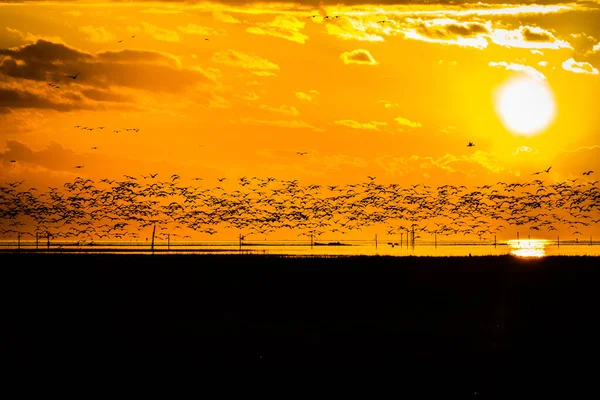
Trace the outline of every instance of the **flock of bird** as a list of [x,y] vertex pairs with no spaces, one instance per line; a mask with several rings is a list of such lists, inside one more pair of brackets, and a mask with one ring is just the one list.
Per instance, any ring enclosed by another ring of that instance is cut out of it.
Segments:
[[300,185],[297,180],[280,180],[275,178],[241,177],[227,190],[221,185],[227,178],[219,178],[214,187],[197,185],[203,178],[191,178],[196,184],[185,185],[181,176],[174,174],[164,179],[155,173],[138,177],[127,175],[118,180],[102,179],[98,182],[78,177],[60,187],[49,187],[45,192],[26,187],[23,180],[0,186],[0,238],[22,237],[75,238],[83,241],[140,239],[140,233],[156,227],[159,240],[169,236],[181,240],[209,237],[223,229],[234,229],[244,236],[257,235],[264,237],[282,230],[291,230],[300,236],[341,235],[372,226],[381,227],[389,237],[411,232],[415,240],[426,235],[467,236],[491,239],[500,232],[516,227],[522,231],[561,231],[563,235],[580,235],[582,227],[600,223],[600,190],[598,182],[583,178],[570,179],[563,182],[547,182],[537,179],[528,182],[512,183],[499,182],[469,189],[465,186],[444,185],[436,187],[420,184],[405,186],[397,184],[379,184],[376,177],[370,175],[366,182],[342,185]]
[[[239,230],[245,238],[249,235],[268,235],[283,230],[292,230],[301,235],[344,234],[376,225],[382,227],[389,237],[410,232],[416,238],[428,235],[474,235],[480,238],[489,238],[511,227],[519,226],[534,231],[566,231],[572,235],[579,235],[581,227],[600,223],[600,192],[597,181],[575,179],[562,182],[546,182],[539,179],[523,183],[499,182],[469,189],[465,186],[446,185],[434,187],[422,184],[403,186],[396,184],[379,184],[373,175],[366,182],[343,185],[300,185],[297,180],[279,180],[275,178],[241,177],[235,190],[227,190],[219,185],[227,178],[219,178],[215,187],[184,185],[180,176],[175,174],[162,181],[155,173],[138,177],[125,175],[119,180],[102,179],[98,182],[78,177],[59,188],[50,187],[44,192],[24,187],[24,180],[0,185],[0,238],[11,238],[25,236],[55,238],[76,238],[89,241],[107,239],[116,240],[139,239],[141,230],[157,227],[159,231],[158,239],[164,239],[165,234],[184,239],[197,235],[213,235],[221,228]],[[102,126],[75,125],[79,129],[89,131],[106,129]],[[340,15],[310,15],[308,19],[322,17],[323,21],[337,19]],[[130,131],[139,132],[139,128],[121,128],[112,132]],[[64,76],[76,81],[81,72]],[[550,172],[550,168],[532,174],[537,175]],[[59,89],[59,84],[49,82],[48,86]],[[589,170],[582,173],[588,177],[595,171]],[[305,151],[297,151],[298,156],[307,155]],[[468,142],[467,147],[475,147],[474,142]],[[197,182],[203,178],[191,178]]]

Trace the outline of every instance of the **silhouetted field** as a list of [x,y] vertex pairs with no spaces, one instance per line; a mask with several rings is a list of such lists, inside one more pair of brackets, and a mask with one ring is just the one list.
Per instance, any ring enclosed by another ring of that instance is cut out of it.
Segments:
[[582,364],[597,356],[599,327],[596,323],[600,301],[600,263],[598,257],[548,257],[541,259],[520,259],[510,256],[482,257],[361,257],[299,258],[245,255],[164,255],[2,254],[0,260],[3,325],[2,358],[35,362],[56,359],[81,363],[182,362],[250,361],[257,364],[286,362],[324,366],[390,364],[416,373],[459,372],[468,389],[501,391],[507,381],[535,369]]

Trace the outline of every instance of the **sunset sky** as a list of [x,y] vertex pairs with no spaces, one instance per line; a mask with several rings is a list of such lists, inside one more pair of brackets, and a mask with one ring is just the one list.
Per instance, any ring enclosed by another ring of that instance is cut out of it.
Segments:
[[548,0],[535,4],[517,1],[445,2],[378,1],[378,5],[352,0],[341,6],[334,1],[251,2],[242,0],[214,2],[61,1],[0,3],[0,182],[24,180],[31,186],[60,185],[79,176],[95,179],[155,173],[166,177],[176,173],[184,179],[202,177],[206,186],[216,186],[217,178],[264,177],[299,180],[303,184],[333,185],[361,182],[374,175],[381,184],[472,185],[531,180],[533,173],[553,167],[544,177],[549,182],[569,179],[596,180],[600,170],[600,0],[565,3]]

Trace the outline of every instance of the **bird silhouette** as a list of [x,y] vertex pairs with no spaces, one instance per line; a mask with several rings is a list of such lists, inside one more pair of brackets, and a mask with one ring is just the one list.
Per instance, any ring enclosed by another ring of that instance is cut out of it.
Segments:
[[78,72],[74,75],[67,75],[67,77],[69,77],[73,79],[76,79],[79,74],[79,72]]
[[552,167],[551,165],[549,168],[545,170],[546,173],[550,173],[549,172]]
[[468,142],[467,147],[471,147],[475,146],[473,142]]
[[593,173],[595,172],[592,170],[588,170],[590,171],[583,172],[583,175],[588,175],[588,176]]

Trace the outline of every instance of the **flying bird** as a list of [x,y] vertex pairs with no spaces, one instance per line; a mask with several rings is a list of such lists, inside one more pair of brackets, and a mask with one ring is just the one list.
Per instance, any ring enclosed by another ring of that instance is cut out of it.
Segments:
[[588,175],[588,176],[593,173],[595,172],[592,170],[588,170],[590,171],[583,172],[583,175]]
[[73,79],[76,79],[79,74],[79,72],[78,72],[74,75],[67,75],[67,77],[69,77]]
[[309,154],[307,152],[300,151],[296,152],[296,153],[300,155],[304,155]]
[[473,142],[468,142],[467,147],[471,147],[475,146]]
[[16,163],[16,160],[13,159],[9,161],[12,163]]
[[552,167],[551,165],[549,168],[545,170],[546,173],[550,173],[549,172]]
[[78,165],[73,168],[78,169],[80,169],[84,167],[82,165]]

